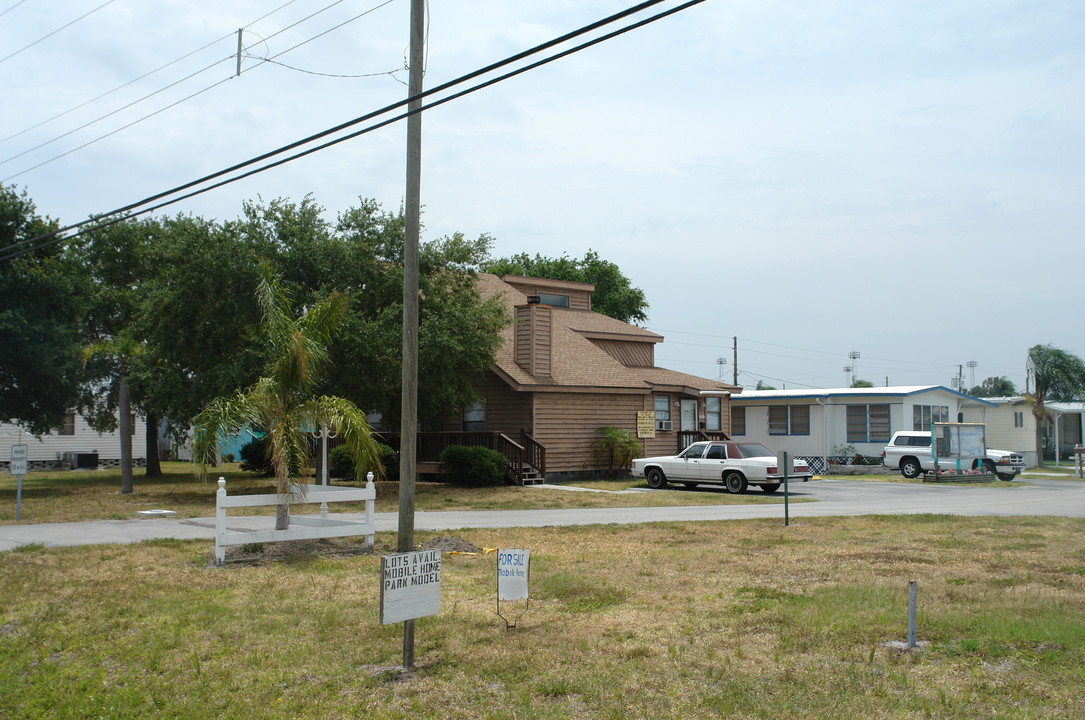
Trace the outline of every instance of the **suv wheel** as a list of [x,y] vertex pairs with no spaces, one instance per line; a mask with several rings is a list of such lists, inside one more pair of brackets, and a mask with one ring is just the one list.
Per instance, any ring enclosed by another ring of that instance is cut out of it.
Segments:
[[917,459],[910,457],[902,459],[900,463],[900,471],[904,478],[913,479],[920,476],[923,472],[922,467]]

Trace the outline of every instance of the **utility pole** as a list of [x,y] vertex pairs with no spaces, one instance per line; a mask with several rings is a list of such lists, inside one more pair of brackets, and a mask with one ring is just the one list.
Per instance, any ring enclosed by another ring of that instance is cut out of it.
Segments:
[[[404,257],[402,381],[400,449],[399,518],[397,549],[400,553],[411,552],[414,548],[415,487],[417,459],[418,314],[421,157],[421,95],[423,88],[424,0],[412,0],[410,22],[409,113],[407,120],[407,153],[405,210],[405,242]],[[403,666],[405,671],[412,669],[414,656],[414,619],[404,621]]]
[[737,351],[737,336],[733,336],[733,385],[738,386],[738,374]]

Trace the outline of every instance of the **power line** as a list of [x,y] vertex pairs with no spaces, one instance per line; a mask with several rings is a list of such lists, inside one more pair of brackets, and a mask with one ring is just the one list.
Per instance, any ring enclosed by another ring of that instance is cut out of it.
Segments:
[[[105,2],[75,19],[39,38],[38,39],[0,59],[0,64],[12,58],[74,24],[114,2],[116,0],[107,0]],[[12,10],[15,6],[13,6],[7,10]]]
[[[14,134],[0,139],[0,144],[17,137],[104,98],[124,88],[159,72],[177,63],[203,51],[227,39],[235,36],[236,32],[232,31],[200,47],[101,94],[28,127]],[[298,0],[289,0],[283,4],[242,27],[247,28],[267,18]],[[142,99],[152,97],[148,95]]]
[[[114,224],[125,218],[144,214],[257,174],[399,121],[412,113],[403,113],[355,132],[238,175],[149,207],[145,206],[324,138],[402,107],[415,100],[434,95],[514,63],[662,3],[665,0],[647,0],[639,4],[475,71],[411,97],[204,177],[114,210],[65,227],[51,233],[21,241],[7,247],[8,252],[0,257],[1,262],[76,237],[92,230]],[[448,96],[421,106],[416,113],[433,108],[534,69],[697,5],[706,0],[689,0],[682,4],[583,43]],[[64,236],[60,234],[78,229],[76,235]],[[17,249],[43,240],[35,247]]]
[[[230,76],[185,97],[180,100],[152,112],[83,144],[1,179],[0,182],[6,182],[60,159],[72,153],[85,148],[155,116],[166,110],[212,89],[235,77]],[[232,60],[237,56],[232,54],[143,97],[63,134],[29,149],[0,161],[0,166],[97,123],[102,120],[123,111],[184,82],[224,62]],[[395,0],[386,1],[298,44],[277,54],[275,57],[283,55],[334,30],[342,27],[389,4]],[[278,32],[273,37],[307,20],[344,1],[337,1]],[[244,71],[255,69],[258,65]]]
[[15,4],[0,12],[0,18],[4,15],[13,10],[25,2],[27,0],[18,0]]

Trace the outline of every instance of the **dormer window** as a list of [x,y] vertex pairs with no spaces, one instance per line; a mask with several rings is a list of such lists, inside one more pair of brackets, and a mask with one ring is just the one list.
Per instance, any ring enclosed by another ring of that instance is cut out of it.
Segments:
[[538,292],[539,303],[555,307],[566,308],[570,307],[570,300],[569,295],[566,295]]

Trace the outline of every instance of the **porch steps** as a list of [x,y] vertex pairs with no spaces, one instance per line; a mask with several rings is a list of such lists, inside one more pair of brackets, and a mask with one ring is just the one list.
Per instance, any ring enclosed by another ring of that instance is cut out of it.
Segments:
[[523,466],[523,480],[522,484],[525,486],[545,483],[545,477],[535,468],[525,463]]

